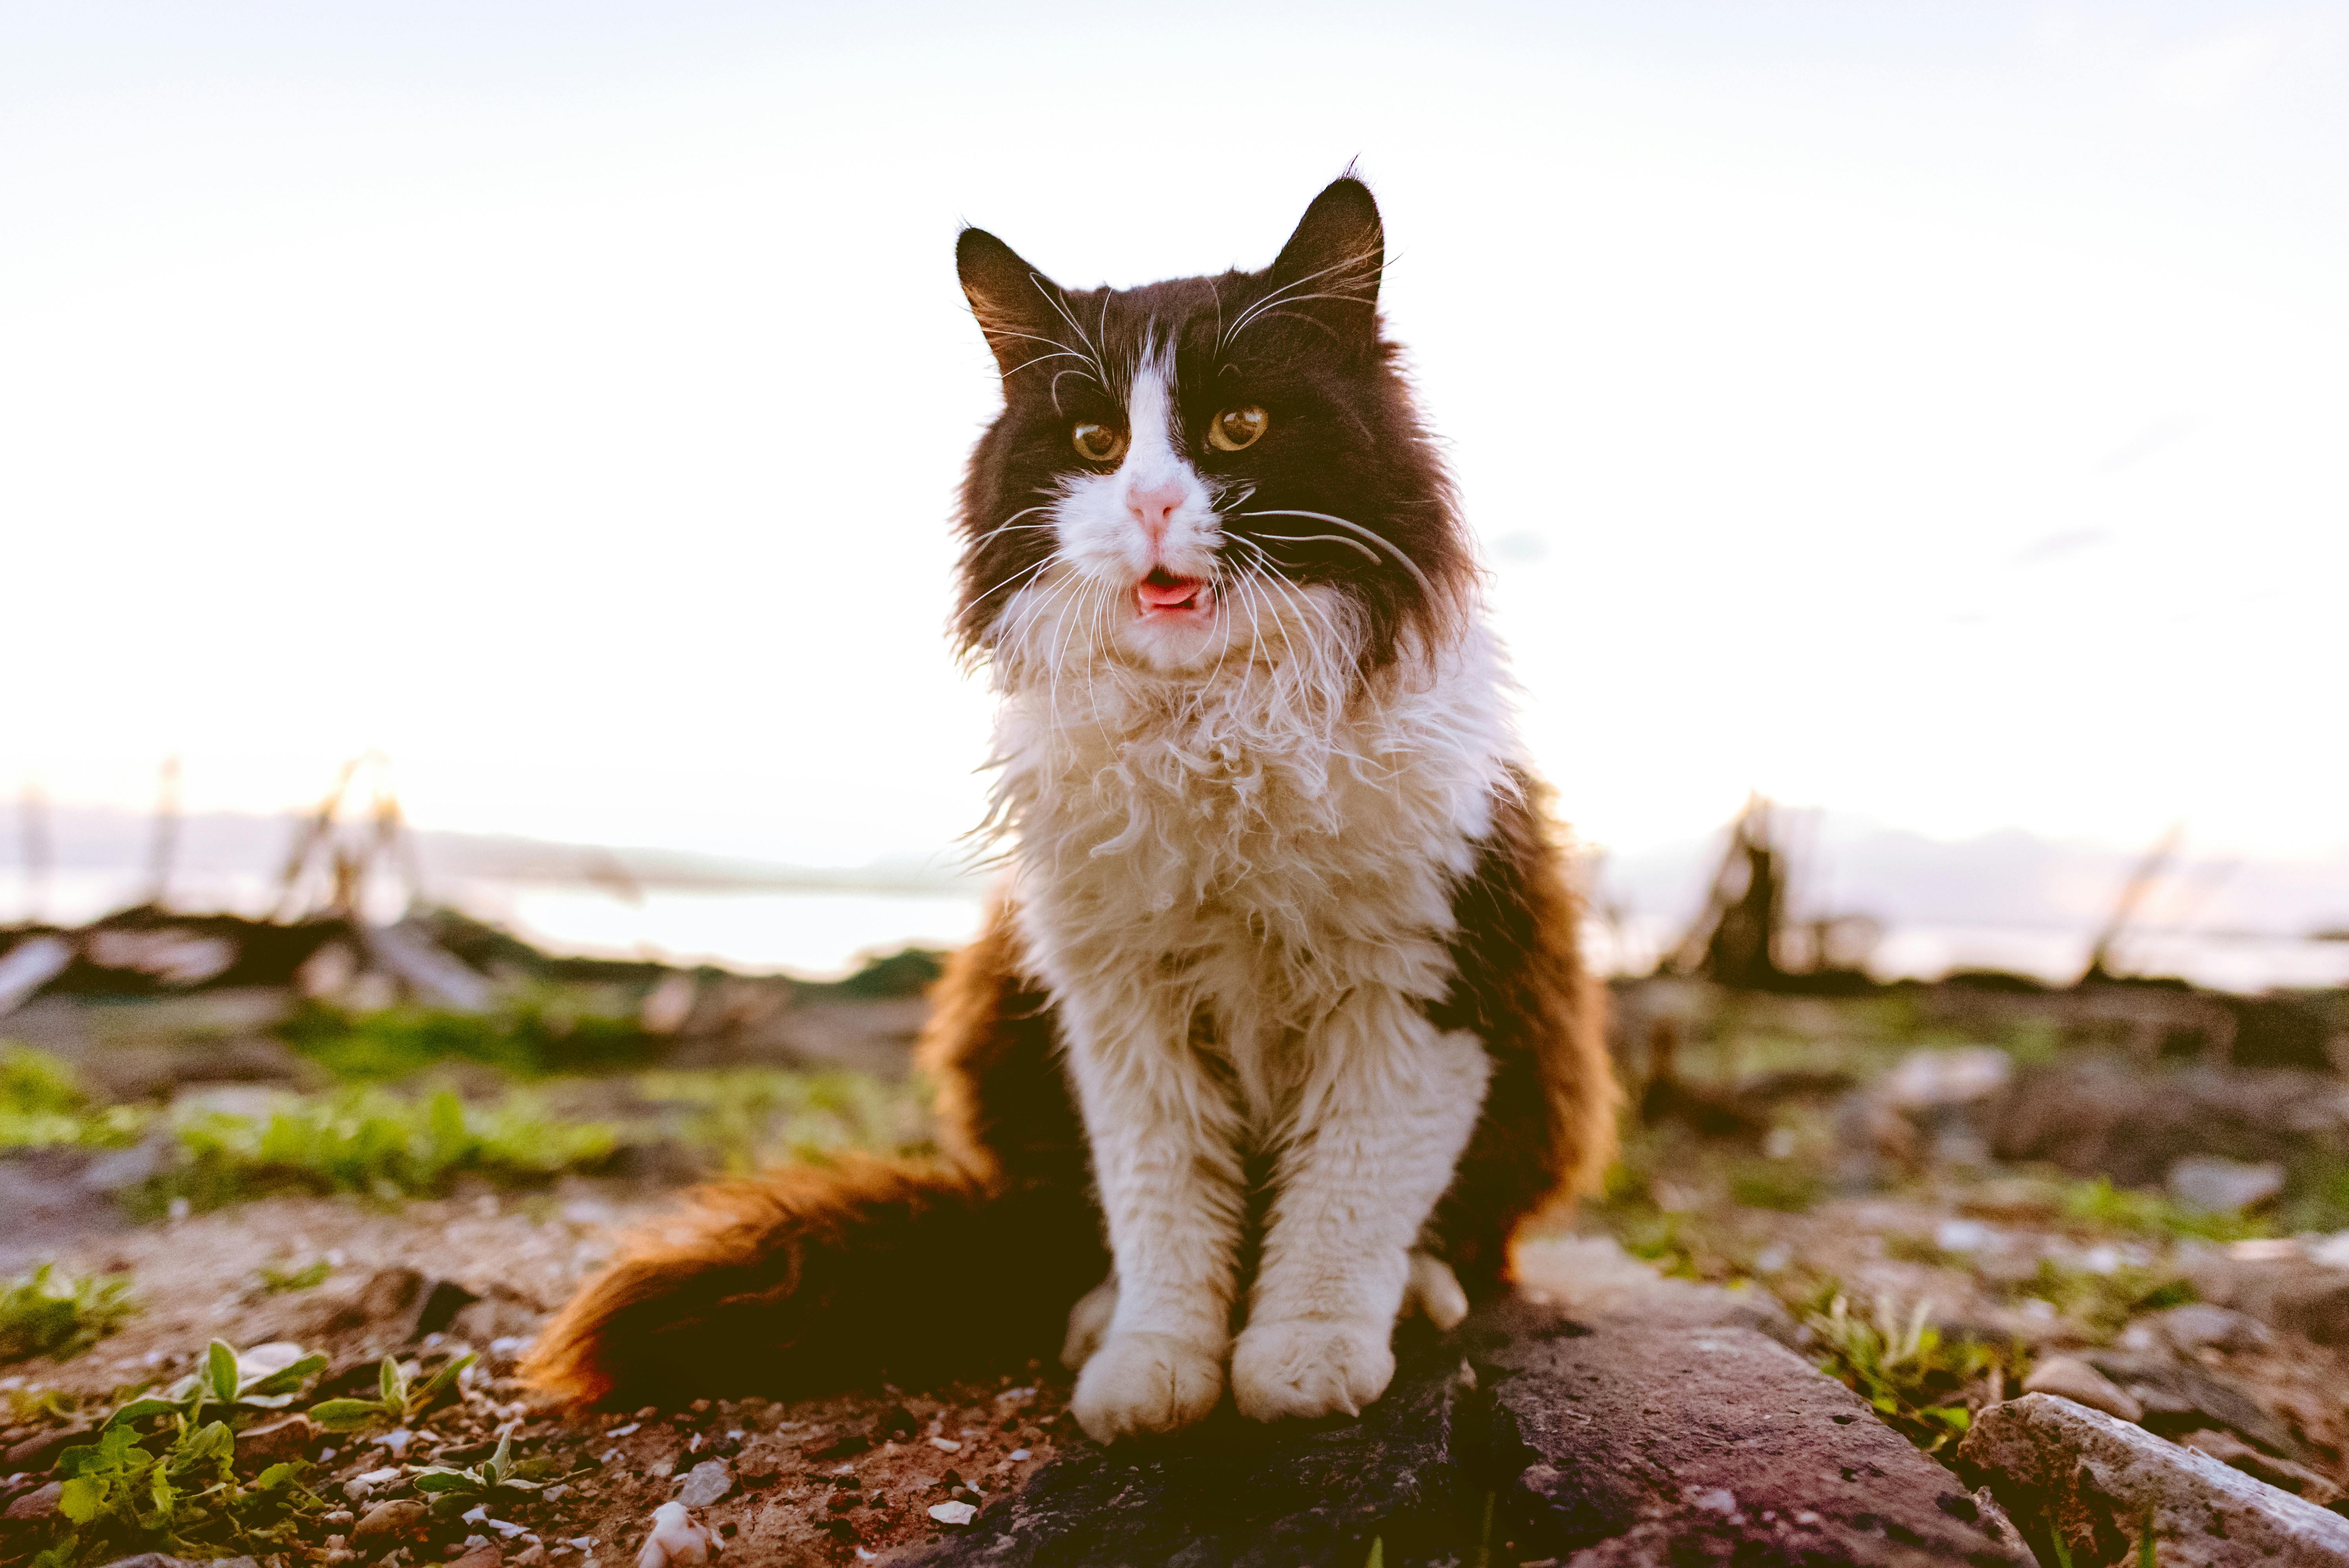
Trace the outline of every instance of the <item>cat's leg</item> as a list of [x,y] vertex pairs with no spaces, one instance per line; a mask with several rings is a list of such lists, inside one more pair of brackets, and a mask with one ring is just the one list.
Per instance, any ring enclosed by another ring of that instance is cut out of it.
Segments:
[[1448,1331],[1464,1318],[1470,1307],[1466,1294],[1448,1262],[1429,1251],[1414,1251],[1409,1254],[1404,1314],[1417,1311],[1440,1331]]
[[1082,1296],[1070,1311],[1061,1357],[1062,1365],[1071,1371],[1081,1370],[1103,1342],[1113,1320],[1118,1298],[1116,1281],[1113,1274]]
[[1479,1113],[1489,1068],[1483,1043],[1470,1033],[1438,1031],[1409,996],[1381,988],[1357,988],[1316,1033],[1314,1075],[1306,1086],[1276,1170],[1278,1186],[1245,1330],[1235,1345],[1231,1366],[1234,1397],[1243,1414],[1257,1419],[1356,1413],[1383,1392],[1393,1373],[1391,1335],[1416,1268],[1430,1316],[1463,1306],[1456,1281],[1439,1281],[1414,1259],[1413,1243],[1448,1183]]
[[1176,1429],[1204,1418],[1222,1392],[1244,1204],[1238,1116],[1227,1092],[1189,1048],[1189,1003],[1139,983],[1109,1000],[1063,992],[1070,1064],[1085,1121],[1115,1266],[1107,1328],[1081,1370],[1071,1406],[1081,1428],[1097,1441]]

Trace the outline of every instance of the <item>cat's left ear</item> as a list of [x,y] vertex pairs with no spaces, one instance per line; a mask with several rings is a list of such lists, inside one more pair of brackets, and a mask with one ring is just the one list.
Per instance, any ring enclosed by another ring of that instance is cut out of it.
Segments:
[[1377,297],[1384,262],[1383,227],[1375,201],[1363,182],[1348,173],[1326,187],[1311,204],[1269,270],[1272,280],[1295,304],[1295,308],[1351,334],[1368,337],[1375,335]]
[[1065,292],[990,233],[974,227],[963,229],[957,244],[957,262],[961,286],[1007,380],[1018,369],[1070,348]]

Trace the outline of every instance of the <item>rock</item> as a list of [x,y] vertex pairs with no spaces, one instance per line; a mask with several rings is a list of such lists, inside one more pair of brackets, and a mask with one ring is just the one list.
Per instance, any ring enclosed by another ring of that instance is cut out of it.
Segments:
[[2230,1353],[2270,1349],[2275,1343],[2275,1335],[2263,1323],[2243,1312],[2206,1303],[2193,1303],[2148,1314],[2131,1323],[2117,1341],[2121,1349],[2141,1354],[2168,1350],[2185,1355],[2208,1347]]
[[0,1459],[0,1473],[21,1472],[45,1472],[50,1469],[66,1448],[92,1440],[96,1434],[96,1427],[80,1425],[35,1434],[13,1445]]
[[970,1525],[978,1511],[975,1506],[968,1502],[949,1501],[930,1506],[926,1511],[930,1518],[948,1526],[962,1527]]
[[2299,1448],[2290,1430],[2236,1384],[2192,1364],[2111,1351],[2090,1351],[2083,1357],[2127,1392],[2143,1407],[2137,1422],[2164,1437],[2212,1427],[2230,1430],[2263,1449],[2283,1457],[2294,1457]]
[[2262,1259],[2204,1251],[2182,1259],[2183,1270],[2204,1301],[2237,1309],[2281,1332],[2294,1333],[2322,1344],[2349,1345],[2349,1274],[2292,1256]]
[[57,1517],[62,1490],[62,1482],[50,1481],[17,1498],[8,1505],[4,1517],[10,1521],[47,1521]]
[[470,1546],[449,1564],[449,1568],[502,1568],[502,1548],[495,1542],[484,1542],[479,1544]]
[[686,1506],[677,1501],[663,1503],[653,1511],[652,1527],[636,1560],[636,1568],[698,1568],[722,1549],[719,1542],[706,1528],[693,1521]]
[[370,1542],[409,1534],[419,1529],[428,1519],[427,1504],[412,1499],[394,1499],[376,1505],[358,1520],[351,1533],[353,1542]]
[[1909,1054],[1881,1083],[1878,1092],[1889,1103],[1908,1110],[1971,1104],[1991,1098],[2005,1088],[2014,1074],[2013,1060],[2005,1051],[1987,1046],[1967,1046],[1943,1049],[1920,1049]]
[[688,1474],[675,1500],[689,1509],[705,1508],[723,1498],[733,1489],[733,1478],[726,1460],[714,1459],[695,1465]]
[[1660,1287],[1644,1294],[1627,1273],[1608,1282],[1609,1310],[1579,1316],[1523,1297],[1487,1305],[1445,1336],[1415,1321],[1399,1331],[1395,1383],[1357,1422],[1258,1426],[1223,1410],[1195,1431],[1154,1444],[1103,1449],[1079,1440],[947,1540],[905,1554],[906,1563],[1014,1568],[1171,1561],[1190,1568],[1360,1568],[1375,1537],[1389,1565],[1473,1561],[1488,1537],[1492,1561],[1572,1560],[1579,1567],[1727,1560],[1908,1566],[1952,1562],[2027,1568],[2030,1559],[2014,1532],[1837,1383],[1735,1318],[1744,1304],[1723,1292]]
[[2311,1262],[2322,1267],[2336,1270],[2349,1271],[2349,1229],[2313,1241],[2306,1249],[2306,1255]]
[[2087,1363],[2070,1356],[2053,1356],[2039,1362],[2023,1382],[2027,1393],[2043,1393],[2066,1398],[2133,1423],[2142,1420],[2145,1412],[2139,1402]]
[[248,1428],[236,1436],[235,1459],[239,1467],[256,1470],[267,1465],[301,1457],[311,1443],[323,1435],[323,1428],[305,1415],[295,1414],[267,1424]]
[[2180,1444],[2321,1507],[2329,1506],[2343,1495],[2339,1488],[2324,1478],[2299,1465],[2268,1455],[2229,1432],[2205,1430],[2189,1433],[2178,1439]]
[[1981,1411],[1955,1455],[1960,1475],[1987,1486],[2026,1535],[2040,1542],[2059,1532],[2076,1563],[2133,1562],[2148,1515],[2163,1568],[2212,1568],[2257,1562],[2286,1568],[2337,1568],[2349,1555],[2349,1521],[2216,1461],[2097,1411],[2048,1395],[2032,1394]]
[[423,1293],[426,1279],[419,1272],[404,1266],[376,1270],[327,1324],[330,1330],[346,1330],[397,1321],[409,1314]]
[[257,1568],[256,1560],[250,1556],[206,1560],[198,1563],[159,1552],[150,1552],[119,1559],[106,1564],[103,1568]]
[[409,1336],[414,1338],[446,1331],[460,1311],[482,1299],[453,1281],[436,1279],[425,1290]]
[[2166,1184],[2172,1197],[2189,1208],[2217,1214],[2238,1213],[2279,1194],[2286,1179],[2285,1167],[2278,1162],[2246,1163],[2212,1156],[2191,1156],[2177,1160],[2168,1169]]

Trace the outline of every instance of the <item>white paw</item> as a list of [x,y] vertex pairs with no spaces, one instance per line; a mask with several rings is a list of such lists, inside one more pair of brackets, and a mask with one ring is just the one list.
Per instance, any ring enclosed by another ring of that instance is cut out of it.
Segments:
[[1299,1318],[1251,1324],[1237,1340],[1230,1370],[1236,1404],[1244,1416],[1264,1421],[1290,1417],[1308,1418],[1341,1413],[1354,1417],[1384,1392],[1394,1372],[1390,1323],[1320,1318]]
[[1123,1437],[1170,1432],[1200,1421],[1216,1405],[1223,1386],[1223,1368],[1217,1350],[1168,1334],[1143,1332],[1109,1334],[1082,1367],[1071,1406],[1081,1427],[1094,1440],[1106,1444]]
[[1414,1251],[1410,1254],[1409,1272],[1402,1311],[1406,1314],[1415,1310],[1423,1314],[1439,1331],[1448,1331],[1466,1316],[1470,1304],[1453,1271],[1445,1262],[1427,1252]]
[[1072,1371],[1081,1369],[1097,1351],[1110,1330],[1119,1296],[1114,1274],[1080,1298],[1070,1312],[1064,1343],[1059,1356],[1063,1366]]

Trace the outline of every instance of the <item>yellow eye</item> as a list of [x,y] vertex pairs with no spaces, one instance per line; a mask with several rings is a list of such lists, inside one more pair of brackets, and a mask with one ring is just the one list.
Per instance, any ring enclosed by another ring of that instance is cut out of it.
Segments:
[[1114,462],[1123,453],[1127,443],[1123,433],[1110,427],[1096,423],[1079,423],[1072,431],[1072,442],[1079,454],[1090,462],[1104,463]]
[[1265,432],[1268,425],[1268,415],[1261,406],[1247,405],[1223,410],[1208,425],[1207,438],[1210,445],[1220,451],[1237,452],[1254,444]]

